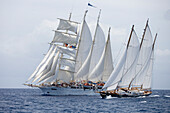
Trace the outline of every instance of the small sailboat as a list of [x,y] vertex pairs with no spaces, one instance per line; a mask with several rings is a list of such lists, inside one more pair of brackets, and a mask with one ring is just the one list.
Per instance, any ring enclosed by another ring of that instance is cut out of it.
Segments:
[[110,76],[108,80],[102,89],[104,90],[99,92],[102,98],[105,98],[110,95],[113,97],[130,97],[147,96],[151,94],[152,94],[151,88],[152,72],[153,68],[154,52],[154,47],[157,36],[157,33],[153,42],[152,40],[152,35],[147,21],[141,41],[141,43],[139,43],[138,37],[135,32],[133,24],[131,32],[129,38],[129,39],[124,52],[120,60]]

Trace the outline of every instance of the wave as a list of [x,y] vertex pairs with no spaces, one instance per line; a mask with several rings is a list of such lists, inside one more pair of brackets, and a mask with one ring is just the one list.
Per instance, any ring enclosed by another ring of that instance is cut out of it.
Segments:
[[164,95],[164,97],[169,98],[170,96],[168,95]]
[[117,98],[119,97],[111,97],[109,94],[109,97],[108,95],[106,99],[110,99]]
[[138,103],[146,103],[148,101],[141,101]]
[[148,97],[160,97],[160,95],[151,95]]

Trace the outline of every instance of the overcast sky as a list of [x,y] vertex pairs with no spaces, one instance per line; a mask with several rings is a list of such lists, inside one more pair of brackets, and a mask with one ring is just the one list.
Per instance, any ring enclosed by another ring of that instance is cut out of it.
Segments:
[[48,44],[53,38],[54,32],[51,30],[56,29],[58,22],[57,17],[68,19],[69,13],[72,12],[72,20],[76,21],[81,22],[83,17],[84,12],[87,8],[89,11],[86,19],[91,28],[92,34],[94,37],[94,28],[96,24],[97,16],[100,8],[102,11],[100,21],[106,36],[109,27],[112,27],[111,34],[111,42],[113,58],[115,61],[114,66],[118,58],[117,55],[126,42],[128,37],[130,33],[131,27],[134,23],[136,32],[139,38],[141,38],[146,21],[149,17],[149,23],[153,37],[158,31],[158,36],[156,44],[155,59],[153,73],[153,81],[152,85],[154,89],[170,89],[170,23],[170,0],[90,0],[90,3],[96,6],[98,8],[93,8],[87,7],[88,0],[0,0],[0,67],[0,88],[24,88],[23,84],[33,72],[43,58],[43,54],[47,52],[49,46]]

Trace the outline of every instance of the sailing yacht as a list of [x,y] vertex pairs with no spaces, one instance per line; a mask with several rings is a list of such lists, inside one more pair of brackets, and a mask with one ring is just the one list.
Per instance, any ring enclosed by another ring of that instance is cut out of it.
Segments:
[[133,24],[131,32],[129,38],[129,39],[124,52],[119,62],[111,74],[108,80],[104,86],[101,88],[104,90],[99,92],[102,98],[105,98],[110,95],[113,97],[130,97],[147,96],[151,94],[152,94],[151,87],[152,73],[153,67],[154,51],[154,47],[157,36],[157,33],[155,36],[154,42],[152,39],[152,35],[147,21],[141,41],[141,43],[139,43],[138,37],[135,32]]
[[[96,78],[96,80],[106,80],[110,74],[113,68],[112,63],[111,49],[110,42],[110,34],[106,44],[104,34],[99,24],[100,12],[98,19],[94,38],[93,42],[92,39],[91,32],[85,19],[87,12],[86,10],[83,19],[82,24],[71,20],[71,13],[68,20],[59,18],[59,24],[56,31],[54,29],[55,34],[48,51],[44,58],[33,73],[29,78],[24,85],[33,87],[37,87],[42,90],[44,95],[85,95],[94,94],[94,92],[98,90],[98,87],[93,88],[93,90],[88,90],[84,91],[84,85],[87,80],[91,80]],[[112,67],[107,68],[108,64]],[[90,74],[91,71],[94,74]],[[101,76],[96,76],[96,74],[99,75]],[[92,71],[93,69],[94,67],[94,71]]]

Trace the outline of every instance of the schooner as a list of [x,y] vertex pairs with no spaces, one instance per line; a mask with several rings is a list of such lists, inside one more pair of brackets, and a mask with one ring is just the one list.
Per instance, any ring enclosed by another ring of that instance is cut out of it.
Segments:
[[[102,29],[99,24],[100,10],[99,14],[95,34],[93,41],[92,40],[91,32],[85,19],[87,13],[86,9],[83,19],[82,24],[71,20],[71,13],[69,19],[69,20],[59,18],[59,24],[56,31],[54,29],[55,34],[48,51],[44,58],[33,73],[26,82],[25,85],[33,87],[39,87],[45,95],[81,95],[94,93],[93,91],[89,90],[84,91],[86,86],[85,84],[89,81],[98,82],[100,83],[106,81],[110,75],[113,69],[112,60],[111,50],[110,37],[110,29],[106,43],[105,42],[105,37]],[[88,89],[98,90],[98,88],[102,88],[98,84],[94,84]]]
[[142,38],[140,44],[138,38],[134,29],[134,25],[133,24],[132,29],[130,34],[129,39],[124,52],[120,60],[110,76],[108,80],[103,87],[103,91],[99,92],[102,98],[105,98],[110,95],[113,97],[128,97],[147,96],[151,94],[152,94],[151,88],[152,72],[153,68],[154,52],[154,47],[157,36],[157,33],[153,42],[151,31],[147,21]]

